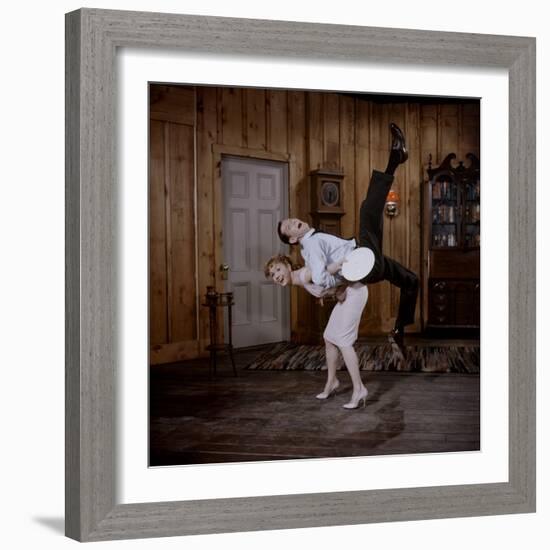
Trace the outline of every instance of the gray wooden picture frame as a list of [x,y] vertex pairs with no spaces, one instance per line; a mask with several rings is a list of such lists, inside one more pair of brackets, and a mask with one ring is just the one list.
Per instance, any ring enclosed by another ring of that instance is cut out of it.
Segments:
[[[83,9],[66,15],[66,535],[84,541],[295,528],[451,517],[535,512],[535,151],[535,38],[208,17],[154,13]],[[202,52],[343,60],[358,60],[504,68],[509,70],[509,482],[497,483],[172,502],[121,504],[115,503],[115,394],[117,354],[115,272],[116,259],[115,58],[119,47],[168,48]]]

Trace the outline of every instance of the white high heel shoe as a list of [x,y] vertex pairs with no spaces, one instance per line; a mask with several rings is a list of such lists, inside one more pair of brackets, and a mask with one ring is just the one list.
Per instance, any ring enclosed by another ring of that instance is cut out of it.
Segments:
[[362,400],[363,408],[365,408],[367,395],[368,395],[368,391],[364,386],[355,400],[353,394],[350,402],[343,405],[343,408],[348,409],[354,409],[358,408]]
[[326,389],[322,392],[317,395],[316,396],[317,399],[323,400],[327,399],[334,393],[336,393],[336,391],[339,387],[339,381],[336,379],[335,381],[328,390]]

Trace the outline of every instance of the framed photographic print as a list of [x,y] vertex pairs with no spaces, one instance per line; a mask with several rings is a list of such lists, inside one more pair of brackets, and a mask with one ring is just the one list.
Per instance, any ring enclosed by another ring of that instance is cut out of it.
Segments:
[[[527,512],[535,510],[535,315],[534,214],[529,208],[535,197],[535,42],[527,38],[83,9],[67,15],[67,536],[85,541]],[[341,267],[354,249],[369,248],[376,260],[368,273],[346,281]]]

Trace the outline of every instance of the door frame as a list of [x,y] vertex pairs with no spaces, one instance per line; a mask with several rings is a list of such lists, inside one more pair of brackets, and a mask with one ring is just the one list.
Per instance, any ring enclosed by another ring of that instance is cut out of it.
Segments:
[[[276,153],[263,150],[213,144],[212,151],[214,182],[213,188],[214,192],[214,255],[215,287],[218,292],[224,292],[224,282],[221,278],[219,268],[223,261],[223,195],[222,160],[226,158],[234,158],[238,160],[251,161],[272,162],[284,165],[283,178],[283,190],[285,195],[283,199],[287,207],[287,211],[290,216],[290,164],[292,156],[286,153]],[[291,333],[291,318],[292,306],[290,293],[283,293],[283,300],[284,308],[287,313],[283,321],[283,331],[289,341]],[[222,328],[225,333],[225,321]],[[224,333],[219,336],[224,337]]]

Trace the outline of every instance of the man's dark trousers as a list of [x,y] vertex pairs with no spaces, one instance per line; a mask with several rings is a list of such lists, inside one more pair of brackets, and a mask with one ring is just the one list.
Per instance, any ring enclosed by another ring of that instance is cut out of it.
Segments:
[[370,284],[386,280],[400,289],[400,298],[398,314],[395,326],[400,329],[414,322],[414,315],[418,293],[419,283],[417,275],[396,261],[382,254],[384,209],[387,196],[395,176],[373,170],[366,198],[361,204],[360,213],[359,246],[369,247],[375,255],[375,262],[373,270],[361,281],[366,284]]

